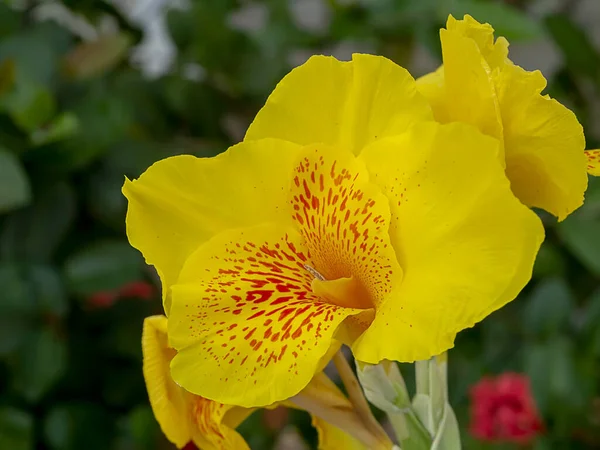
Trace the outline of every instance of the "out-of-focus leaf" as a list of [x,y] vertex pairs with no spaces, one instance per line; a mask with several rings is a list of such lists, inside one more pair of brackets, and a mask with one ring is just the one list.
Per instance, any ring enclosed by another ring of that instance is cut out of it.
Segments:
[[64,317],[68,311],[68,306],[67,294],[65,290],[59,274],[53,267],[40,265],[37,265],[26,268],[25,273],[25,280],[29,288],[30,294],[34,298],[37,314],[46,315],[56,318]]
[[520,41],[531,40],[539,38],[543,35],[543,28],[537,21],[523,12],[507,3],[491,1],[465,0],[451,0],[449,1],[441,1],[438,11],[439,18],[445,22],[447,18],[448,14],[452,14],[455,18],[460,19],[466,14],[470,15],[480,22],[485,23],[489,23],[494,27],[496,36],[503,36],[512,41]]
[[56,107],[54,98],[51,92],[46,88],[40,85],[20,80],[12,91],[8,93],[3,97],[0,105],[10,116],[21,129],[26,132],[32,132],[37,128],[46,124],[52,118],[56,111]]
[[8,450],[30,450],[34,448],[34,439],[33,418],[26,412],[10,407],[4,407],[0,409],[0,448]]
[[561,276],[565,271],[565,262],[556,245],[547,240],[543,242],[541,247],[537,255],[534,267],[533,274],[534,278],[540,278],[557,276]]
[[111,69],[125,58],[132,43],[131,38],[124,34],[110,35],[102,36],[96,41],[81,43],[68,54],[65,59],[65,68],[67,72],[72,78],[79,79],[85,79],[100,75]]
[[36,129],[31,135],[30,139],[33,145],[43,145],[62,140],[75,134],[79,128],[79,122],[76,115],[70,112],[66,112],[60,114],[45,127]]
[[86,296],[102,291],[109,291],[117,289],[129,282],[139,280],[142,274],[143,261],[139,253],[135,250],[125,241],[106,241],[96,243],[77,252],[68,259],[65,265],[65,275],[71,289],[79,295]]
[[0,63],[0,98],[12,88],[15,82],[15,73],[16,69],[14,60],[9,58]]
[[529,298],[524,310],[523,319],[523,325],[525,330],[536,335],[544,335],[553,334],[557,332],[568,324],[575,305],[573,296],[566,282],[562,279],[547,279],[537,286]]
[[0,3],[0,39],[10,35],[14,33],[18,30],[20,23],[20,18],[18,13],[8,6],[8,4]]
[[69,32],[55,23],[47,21],[42,23],[35,23],[0,41],[0,61],[10,58],[15,61],[17,69],[17,80],[25,77],[33,83],[48,87],[55,83],[58,73],[58,66],[59,58],[68,48],[72,39]]
[[149,406],[138,406],[129,413],[128,418],[128,427],[135,440],[141,448],[151,448],[153,443],[155,442],[160,432],[158,425],[151,409]]
[[0,215],[14,209],[22,207],[28,204],[31,199],[31,188],[26,174],[17,158],[9,152],[0,148]]
[[582,27],[573,22],[573,20],[564,14],[548,16],[545,20],[546,26],[554,41],[560,49],[567,63],[568,68],[575,74],[584,74],[594,77],[600,73],[600,56]]
[[29,293],[27,286],[24,282],[18,267],[13,264],[0,264],[0,286],[2,286],[2,297],[0,301],[0,356],[6,355],[12,352],[20,345],[33,328],[32,319],[35,314],[35,304]]
[[600,222],[594,218],[583,214],[584,211],[572,215],[566,220],[557,225],[557,230],[564,243],[568,248],[580,261],[585,266],[596,275],[600,275],[600,234],[598,231],[600,227]]
[[13,379],[15,389],[31,402],[38,402],[63,374],[66,367],[67,353],[65,343],[61,340],[50,330],[43,328],[30,335],[11,362]]
[[77,450],[85,448],[87,450],[103,450],[114,448],[112,444],[114,428],[114,423],[109,412],[94,404],[80,402],[60,405],[52,409],[45,418],[43,429],[46,440],[52,450]]
[[38,262],[45,262],[49,260],[61,242],[75,218],[76,208],[76,201],[74,193],[70,186],[65,183],[59,183],[38,193],[34,202],[31,206],[10,216],[5,222],[0,234],[0,257],[5,260],[26,260]]

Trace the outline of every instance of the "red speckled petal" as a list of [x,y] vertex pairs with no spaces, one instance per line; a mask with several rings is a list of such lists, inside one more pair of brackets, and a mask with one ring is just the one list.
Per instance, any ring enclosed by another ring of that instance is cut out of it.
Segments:
[[[339,279],[348,279],[344,286],[334,287],[340,294],[336,303],[345,306],[371,308],[381,303],[390,292],[393,284],[401,281],[402,273],[389,239],[390,210],[387,199],[376,185],[369,183],[369,175],[364,165],[350,153],[339,149],[310,146],[304,149],[300,164],[296,168],[292,184],[291,199],[295,221],[306,241],[317,271],[328,281],[316,281],[317,285],[323,283],[340,284]],[[320,291],[330,290],[324,287],[315,286]],[[353,295],[347,295],[348,289],[353,289]]]
[[600,176],[600,150],[587,150],[585,152],[587,159],[587,170],[590,175],[596,176]]
[[268,224],[263,226],[225,231],[201,246],[185,264],[178,283],[172,288],[173,302],[169,324],[170,343],[179,351],[171,364],[172,377],[184,388],[198,395],[228,404],[244,406],[263,406],[292,397],[306,386],[318,369],[320,360],[330,347],[338,325],[347,317],[361,311],[327,303],[312,293],[311,287],[315,274],[306,267],[315,267],[300,235],[292,228],[286,229]]

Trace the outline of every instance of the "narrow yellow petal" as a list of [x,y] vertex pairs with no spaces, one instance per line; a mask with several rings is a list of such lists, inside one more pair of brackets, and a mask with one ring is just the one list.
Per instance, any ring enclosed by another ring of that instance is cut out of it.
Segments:
[[598,150],[586,150],[585,154],[587,158],[587,169],[589,174],[595,176],[600,176],[600,149]]
[[259,143],[247,142],[237,145],[215,158],[198,158],[188,155],[169,158],[155,163],[138,179],[132,182],[126,181],[122,191],[129,201],[126,223],[128,237],[132,245],[142,252],[148,263],[155,266],[162,280],[165,311],[169,316],[170,302],[167,293],[170,286],[175,283],[185,260],[201,244],[223,229],[250,226],[289,215],[286,209],[290,175],[297,157],[299,147],[286,141],[266,140]]
[[153,316],[145,319],[142,333],[143,371],[150,402],[155,416],[167,438],[179,448],[184,447],[192,438],[194,426],[192,422],[191,413],[192,396],[175,384],[170,375],[169,365],[176,352],[167,346],[167,318],[163,316]]
[[369,448],[360,441],[339,428],[316,416],[312,416],[312,423],[318,433],[319,442],[318,445],[318,450],[337,450],[341,449],[348,450],[368,450]]
[[538,217],[515,198],[496,156],[498,142],[465,124],[449,124],[421,123],[401,136],[380,141],[364,151],[361,156],[376,182],[389,197],[392,216],[390,235],[404,273],[403,283],[377,309],[374,321],[353,346],[355,357],[363,362],[376,363],[384,359],[403,361],[426,359],[450,348],[457,332],[474,324],[515,297],[530,278],[535,257],[545,233]]
[[274,137],[304,145],[315,143],[339,145],[358,154],[365,145],[378,139],[403,132],[411,124],[421,120],[431,120],[432,114],[426,100],[417,92],[415,82],[408,72],[384,57],[378,56],[354,54],[351,62],[342,62],[331,57],[313,56],[304,64],[291,71],[277,86],[247,131],[245,140]]

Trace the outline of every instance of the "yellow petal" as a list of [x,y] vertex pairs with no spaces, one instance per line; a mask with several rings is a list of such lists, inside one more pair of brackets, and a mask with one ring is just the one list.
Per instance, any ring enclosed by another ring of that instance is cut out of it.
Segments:
[[414,80],[407,71],[382,56],[354,54],[351,62],[341,62],[331,57],[313,56],[306,63],[290,72],[277,86],[251,125],[246,135],[245,140],[269,137],[274,137],[305,145],[312,143],[336,144],[357,153],[366,145],[377,139],[398,134],[415,122],[432,118],[430,109],[425,99],[417,93]]
[[337,450],[341,449],[348,450],[368,450],[369,448],[360,441],[339,428],[315,416],[312,416],[312,425],[317,429],[319,441],[318,446],[318,450]]
[[163,432],[168,439],[180,449],[192,440],[193,426],[191,415],[191,408],[192,396],[175,384],[170,375],[169,364],[175,354],[174,350],[168,347],[167,338],[167,318],[163,316],[153,316],[145,319],[142,333],[143,371],[150,402],[155,416],[160,425]]
[[503,71],[497,74],[495,82],[503,120],[507,170],[513,191],[518,198],[528,206],[542,208],[556,216],[561,220],[583,204],[584,193],[587,187],[586,158],[584,154],[585,142],[583,130],[574,114],[568,109],[555,100],[541,95],[541,91],[546,87],[546,81],[540,72],[527,72],[517,66],[507,65]]
[[[319,449],[359,449],[374,448],[380,445],[379,441],[367,427],[356,412],[352,404],[340,390],[322,371],[316,375],[306,388],[286,402],[286,406],[302,409],[310,413],[312,418],[312,422],[319,434]],[[364,446],[364,442],[370,446]]]
[[494,30],[490,24],[482,24],[477,21],[470,15],[465,15],[463,20],[456,20],[451,14],[448,19],[446,28],[449,32],[471,39],[477,46],[478,50],[492,69],[503,66],[507,61],[509,45],[505,38],[500,37],[494,42]]
[[496,156],[498,142],[463,124],[442,125],[422,122],[404,135],[375,143],[361,154],[374,180],[389,197],[392,216],[390,235],[404,273],[402,285],[377,308],[375,320],[354,345],[353,351],[358,360],[375,364],[384,359],[406,361],[426,359],[450,348],[457,332],[474,324],[515,297],[530,278],[535,257],[545,233],[538,217],[515,198]]
[[470,124],[476,127],[484,133],[502,140],[503,134],[502,124],[498,102],[492,79],[492,69],[482,54],[475,41],[457,31],[442,29],[440,33],[444,64],[443,68],[434,75],[425,76],[417,81],[420,92],[430,100],[436,120],[442,123],[457,122],[462,122]]
[[306,266],[314,267],[302,238],[293,228],[283,229],[274,225],[225,231],[202,245],[186,262],[177,285],[172,287],[173,299],[169,324],[169,336],[171,343],[179,352],[171,364],[173,378],[190,392],[225,403],[243,406],[264,406],[293,396],[306,386],[319,368],[320,361],[333,343],[333,336],[340,323],[348,316],[361,311],[324,302],[310,291],[314,274]]
[[247,444],[234,428],[250,414],[253,410],[217,403],[188,393],[174,382],[170,374],[169,365],[176,353],[168,346],[167,333],[167,318],[163,316],[153,316],[145,319],[142,336],[142,346],[144,359],[143,370],[150,401],[155,416],[167,438],[179,448],[183,448],[188,442],[193,441],[203,450],[239,450],[248,449]]
[[243,421],[252,411],[248,409],[235,406],[227,405],[212,401],[196,396],[195,395],[192,409],[195,425],[193,437],[193,442],[202,450],[249,450],[249,447],[243,438],[237,433],[233,427],[225,425],[226,419],[231,413],[232,423]]
[[170,301],[166,295],[169,286],[175,283],[185,260],[201,244],[223,229],[228,228],[250,226],[287,216],[286,208],[290,174],[297,157],[298,148],[293,144],[275,140],[267,140],[259,143],[247,142],[237,145],[215,158],[197,158],[189,155],[170,158],[155,163],[138,179],[132,182],[126,181],[122,191],[129,201],[127,216],[127,233],[131,244],[142,252],[148,263],[155,266],[162,280],[165,311],[169,315]]
[[595,176],[600,176],[600,150],[586,150],[585,153],[587,160],[587,169],[589,174]]
[[461,122],[472,124],[484,133],[503,141],[505,164],[514,194],[527,206],[543,208],[561,220],[582,204],[587,181],[583,151],[585,145],[582,129],[572,112],[554,100],[542,95],[546,82],[540,72],[527,72],[511,63],[507,57],[508,43],[504,38],[493,39],[493,29],[487,24],[480,24],[468,15],[463,21],[449,17],[447,28],[440,31],[444,64],[440,70],[417,81],[420,92],[429,99],[436,118],[440,123]]
[[364,164],[348,151],[316,145],[303,148],[300,162],[295,171],[291,191],[291,201],[296,225],[305,241],[319,279],[313,281],[313,291],[327,298],[333,303],[363,309],[373,308],[389,294],[393,284],[401,281],[401,271],[389,239],[388,231],[390,220],[388,201],[379,188],[369,181],[369,174]]

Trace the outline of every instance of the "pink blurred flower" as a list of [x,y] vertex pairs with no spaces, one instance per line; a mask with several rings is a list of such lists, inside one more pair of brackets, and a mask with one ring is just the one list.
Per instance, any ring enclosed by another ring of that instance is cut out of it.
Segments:
[[481,440],[501,442],[509,442],[525,444],[530,443],[543,429],[543,425],[530,390],[529,380],[526,376],[514,373],[506,373],[495,377],[485,377],[471,388],[471,419],[470,430],[473,436]]

